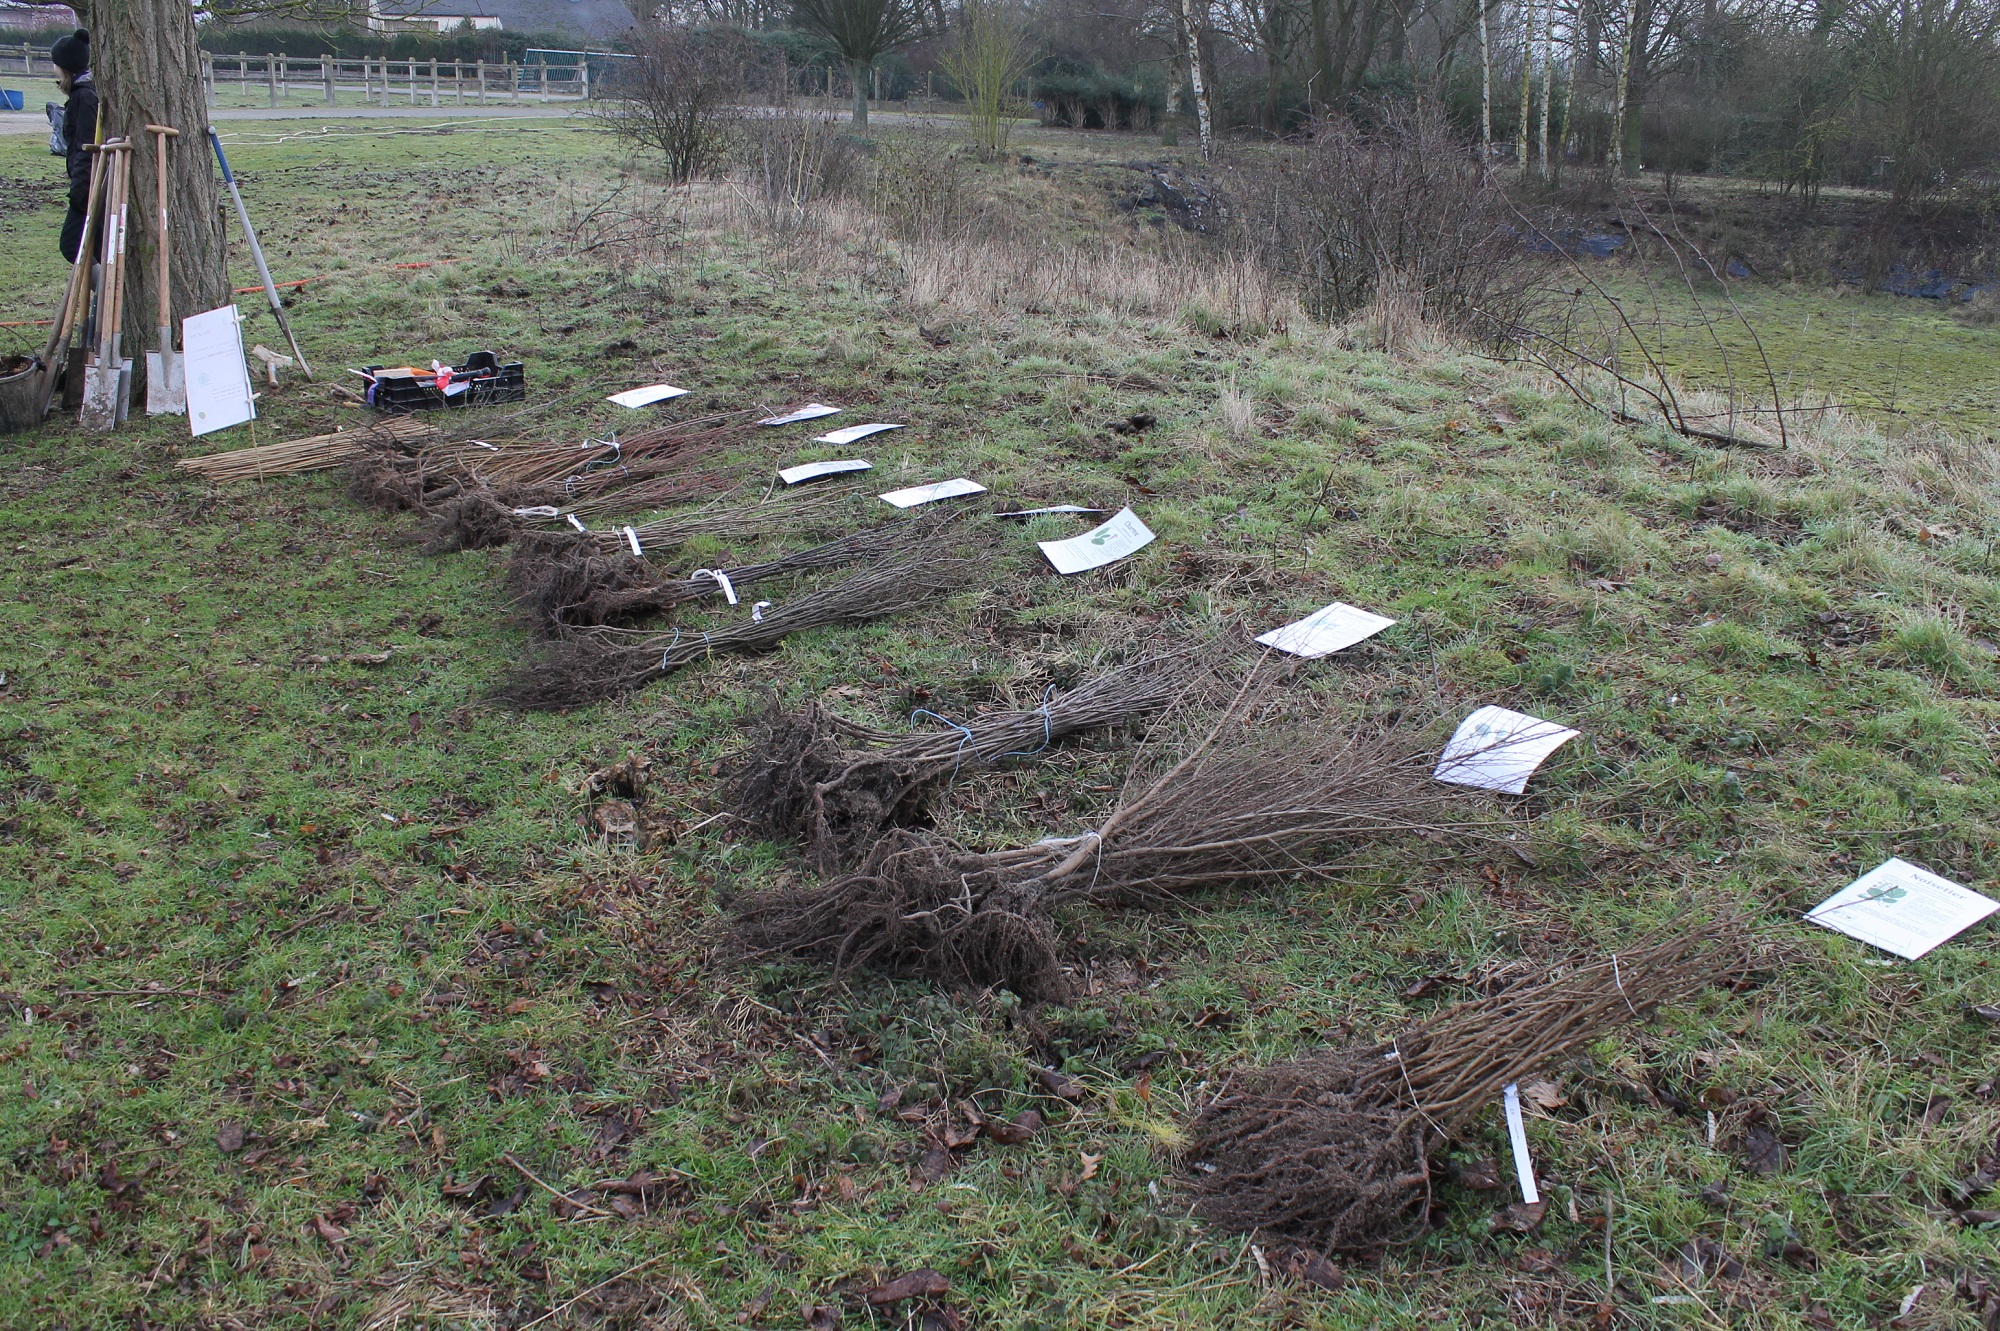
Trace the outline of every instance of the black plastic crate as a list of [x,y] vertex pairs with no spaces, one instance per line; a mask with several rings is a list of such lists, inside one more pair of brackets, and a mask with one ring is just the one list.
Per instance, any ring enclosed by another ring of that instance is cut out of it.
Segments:
[[479,407],[525,400],[525,378],[522,362],[501,363],[493,352],[481,351],[470,354],[464,365],[451,368],[445,389],[439,389],[437,372],[412,370],[408,367],[363,366],[364,371],[374,378],[365,395],[368,403],[385,412],[398,413],[445,408]]

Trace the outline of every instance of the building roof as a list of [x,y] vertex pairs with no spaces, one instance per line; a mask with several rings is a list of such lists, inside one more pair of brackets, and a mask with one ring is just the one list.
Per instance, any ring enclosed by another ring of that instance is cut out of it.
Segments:
[[465,17],[499,18],[503,31],[561,34],[602,45],[635,27],[633,12],[620,0],[374,0],[371,10],[379,16],[431,20]]

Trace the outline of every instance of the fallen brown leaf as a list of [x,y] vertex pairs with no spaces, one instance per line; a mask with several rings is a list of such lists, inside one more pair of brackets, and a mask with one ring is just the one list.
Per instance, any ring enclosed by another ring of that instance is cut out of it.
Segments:
[[937,1298],[949,1293],[951,1287],[948,1279],[936,1270],[929,1268],[919,1268],[866,1291],[865,1298],[871,1306],[882,1306],[914,1298]]

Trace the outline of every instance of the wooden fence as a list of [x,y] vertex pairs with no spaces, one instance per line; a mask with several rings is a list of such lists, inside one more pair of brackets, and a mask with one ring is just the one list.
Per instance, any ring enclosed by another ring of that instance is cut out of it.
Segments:
[[[440,61],[436,59],[305,57],[271,54],[203,53],[203,77],[209,103],[215,106],[219,89],[262,90],[274,109],[285,99],[309,95],[336,106],[342,93],[357,94],[365,105],[480,105],[587,100],[596,94],[587,59],[574,64]],[[54,78],[54,68],[45,51],[25,43],[0,45],[0,77]]]
[[382,57],[298,57],[276,54],[204,53],[204,76],[210,103],[215,105],[219,88],[232,86],[241,91],[262,87],[272,108],[280,106],[280,99],[305,93],[323,97],[326,105],[336,105],[341,92],[358,93],[363,103],[383,105],[478,105],[587,100],[594,93],[587,61],[571,65],[447,61]]

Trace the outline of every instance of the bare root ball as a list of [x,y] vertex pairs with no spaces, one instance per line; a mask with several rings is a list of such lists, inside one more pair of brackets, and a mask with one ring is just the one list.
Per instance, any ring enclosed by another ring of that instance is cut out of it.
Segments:
[[750,748],[736,761],[725,791],[732,809],[756,830],[775,839],[804,841],[810,861],[824,872],[854,860],[889,827],[918,825],[926,820],[923,805],[934,784],[938,763],[887,752],[859,753],[841,744],[842,728],[817,704],[789,713],[774,703]]
[[1392,1238],[1420,1219],[1428,1194],[1428,1155],[1421,1130],[1404,1110],[1382,1101],[1363,1060],[1382,1060],[1379,1052],[1342,1050],[1325,1052],[1265,1069],[1239,1091],[1213,1104],[1197,1121],[1191,1158],[1210,1168],[1195,1177],[1199,1211],[1211,1222],[1229,1229],[1287,1235],[1326,1250],[1367,1248]]
[[1062,1001],[1069,991],[1056,950],[1053,928],[1037,897],[1017,890],[978,857],[928,835],[900,830],[883,839],[859,868],[813,889],[759,894],[736,903],[735,940],[751,958],[784,957],[822,962],[839,974],[861,969],[924,974],[950,986],[1010,988],[1029,1000]]
[[577,637],[543,645],[513,676],[493,691],[496,699],[527,710],[552,710],[604,701],[632,691],[653,675],[657,659],[650,651],[607,644],[588,637]]
[[553,638],[572,628],[628,623],[647,612],[671,607],[681,597],[658,592],[662,581],[647,563],[626,553],[605,554],[585,536],[541,533],[536,539],[519,543],[508,568],[508,584],[520,612],[534,633]]
[[489,492],[469,491],[447,502],[439,509],[422,549],[425,554],[435,555],[498,547],[508,544],[521,529],[523,522]]

